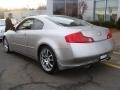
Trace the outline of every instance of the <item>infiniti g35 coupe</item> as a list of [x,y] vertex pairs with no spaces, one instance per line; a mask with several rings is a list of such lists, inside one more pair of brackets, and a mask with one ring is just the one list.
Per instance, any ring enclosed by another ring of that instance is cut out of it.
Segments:
[[113,49],[114,46],[111,32],[106,28],[101,27],[93,25],[83,20],[67,16],[57,15],[41,15],[37,16],[31,16],[26,18],[15,27],[15,30],[10,30],[5,33],[3,40],[3,44],[5,52],[11,52],[13,51],[24,55],[32,58],[38,61],[43,70],[48,73],[53,73],[59,70],[81,66],[91,64],[96,62],[105,60],[110,58],[110,54]]

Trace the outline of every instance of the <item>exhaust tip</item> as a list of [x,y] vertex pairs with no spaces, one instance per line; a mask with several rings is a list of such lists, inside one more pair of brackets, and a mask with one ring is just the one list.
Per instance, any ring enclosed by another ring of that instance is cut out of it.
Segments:
[[109,55],[106,59],[106,60],[110,60],[111,58]]

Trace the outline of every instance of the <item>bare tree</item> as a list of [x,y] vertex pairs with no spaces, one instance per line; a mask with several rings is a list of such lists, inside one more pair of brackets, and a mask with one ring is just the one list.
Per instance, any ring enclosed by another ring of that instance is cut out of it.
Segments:
[[86,0],[80,0],[78,4],[78,18],[83,19],[83,15],[87,9],[88,8]]

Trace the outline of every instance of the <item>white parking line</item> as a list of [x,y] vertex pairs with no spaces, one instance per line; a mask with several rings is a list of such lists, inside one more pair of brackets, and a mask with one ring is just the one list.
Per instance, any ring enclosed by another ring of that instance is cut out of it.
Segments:
[[120,52],[118,52],[114,51],[113,54],[115,54],[120,55]]
[[110,67],[111,67],[115,68],[120,69],[120,65],[115,64],[108,62],[101,62],[104,64]]

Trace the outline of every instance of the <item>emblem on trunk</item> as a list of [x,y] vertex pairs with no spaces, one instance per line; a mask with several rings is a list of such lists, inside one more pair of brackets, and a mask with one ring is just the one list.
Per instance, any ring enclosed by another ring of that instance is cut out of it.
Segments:
[[100,32],[98,32],[97,35],[100,36],[103,34]]

